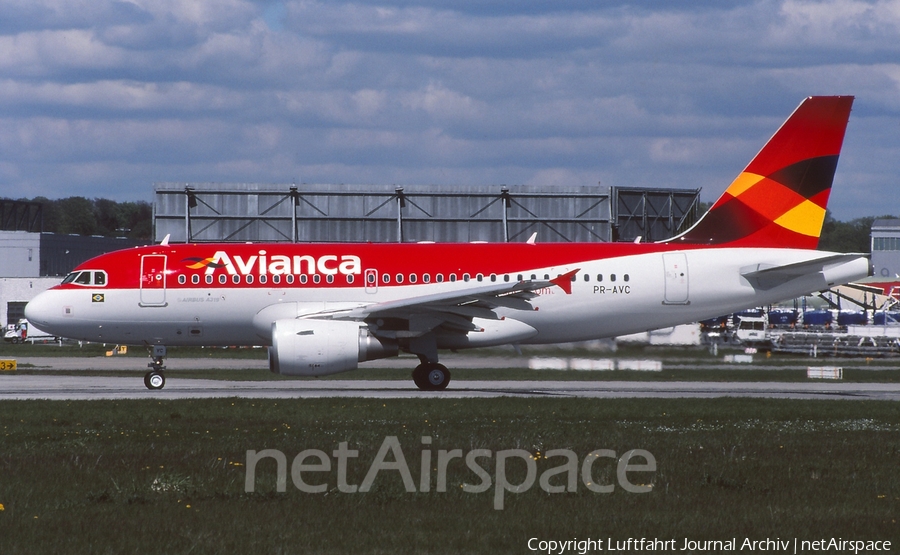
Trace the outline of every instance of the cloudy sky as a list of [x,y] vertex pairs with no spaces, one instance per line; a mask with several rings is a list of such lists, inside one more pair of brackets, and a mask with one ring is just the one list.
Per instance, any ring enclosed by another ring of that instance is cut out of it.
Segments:
[[704,200],[714,200],[806,95],[851,94],[856,96],[830,207],[839,220],[900,211],[900,1],[671,0],[550,2],[454,0],[440,4],[422,1],[108,0],[1,0],[0,5],[0,197],[79,196],[152,201],[154,181],[180,181],[414,184],[498,184],[702,187]]

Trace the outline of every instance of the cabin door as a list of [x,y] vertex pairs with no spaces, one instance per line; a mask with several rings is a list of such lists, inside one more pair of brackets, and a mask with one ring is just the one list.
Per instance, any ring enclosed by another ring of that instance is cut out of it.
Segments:
[[665,275],[665,291],[663,304],[689,304],[689,282],[688,267],[685,253],[665,253],[663,256]]
[[143,255],[141,261],[140,306],[165,306],[166,302],[166,263],[167,259],[166,255]]

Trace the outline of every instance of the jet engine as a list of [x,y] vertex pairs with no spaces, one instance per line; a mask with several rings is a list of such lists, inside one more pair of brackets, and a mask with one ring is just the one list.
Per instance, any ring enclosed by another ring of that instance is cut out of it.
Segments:
[[284,375],[317,376],[332,374],[357,369],[359,362],[396,356],[399,350],[397,344],[383,341],[373,335],[363,326],[356,322],[348,321],[305,319],[285,319],[275,321],[272,325],[272,345],[268,350],[269,365],[272,372]]

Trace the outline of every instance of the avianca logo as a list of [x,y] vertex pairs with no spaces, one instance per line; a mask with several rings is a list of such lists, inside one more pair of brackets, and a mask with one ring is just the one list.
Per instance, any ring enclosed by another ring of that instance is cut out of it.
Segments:
[[192,257],[183,260],[189,269],[198,270],[205,267],[207,275],[214,274],[217,269],[224,269],[229,275],[244,275],[255,273],[261,275],[312,274],[335,275],[340,273],[344,275],[361,274],[361,261],[359,257],[354,255],[326,255],[316,258],[310,255],[273,255],[269,256],[265,250],[260,250],[258,254],[249,256],[246,260],[239,255],[230,256],[226,251],[218,251],[211,257],[203,259]]

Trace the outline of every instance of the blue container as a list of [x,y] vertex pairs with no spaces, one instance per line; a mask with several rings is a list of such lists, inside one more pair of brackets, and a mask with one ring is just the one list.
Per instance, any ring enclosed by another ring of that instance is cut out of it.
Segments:
[[737,319],[743,316],[752,317],[763,317],[764,313],[763,309],[759,308],[754,309],[749,309],[734,313],[734,315]]
[[876,312],[874,315],[874,325],[891,325],[900,324],[900,312],[892,311],[887,312]]
[[815,326],[824,326],[832,324],[833,318],[831,312],[826,310],[815,310],[804,312],[804,325]]
[[727,323],[728,315],[722,316],[700,321],[701,326],[708,328],[712,328],[725,327]]
[[790,310],[773,310],[768,313],[768,322],[770,325],[783,326],[789,326],[796,323],[798,315],[796,311]]
[[861,325],[865,325],[867,322],[867,318],[865,312],[859,311],[841,311],[838,315],[838,326]]

